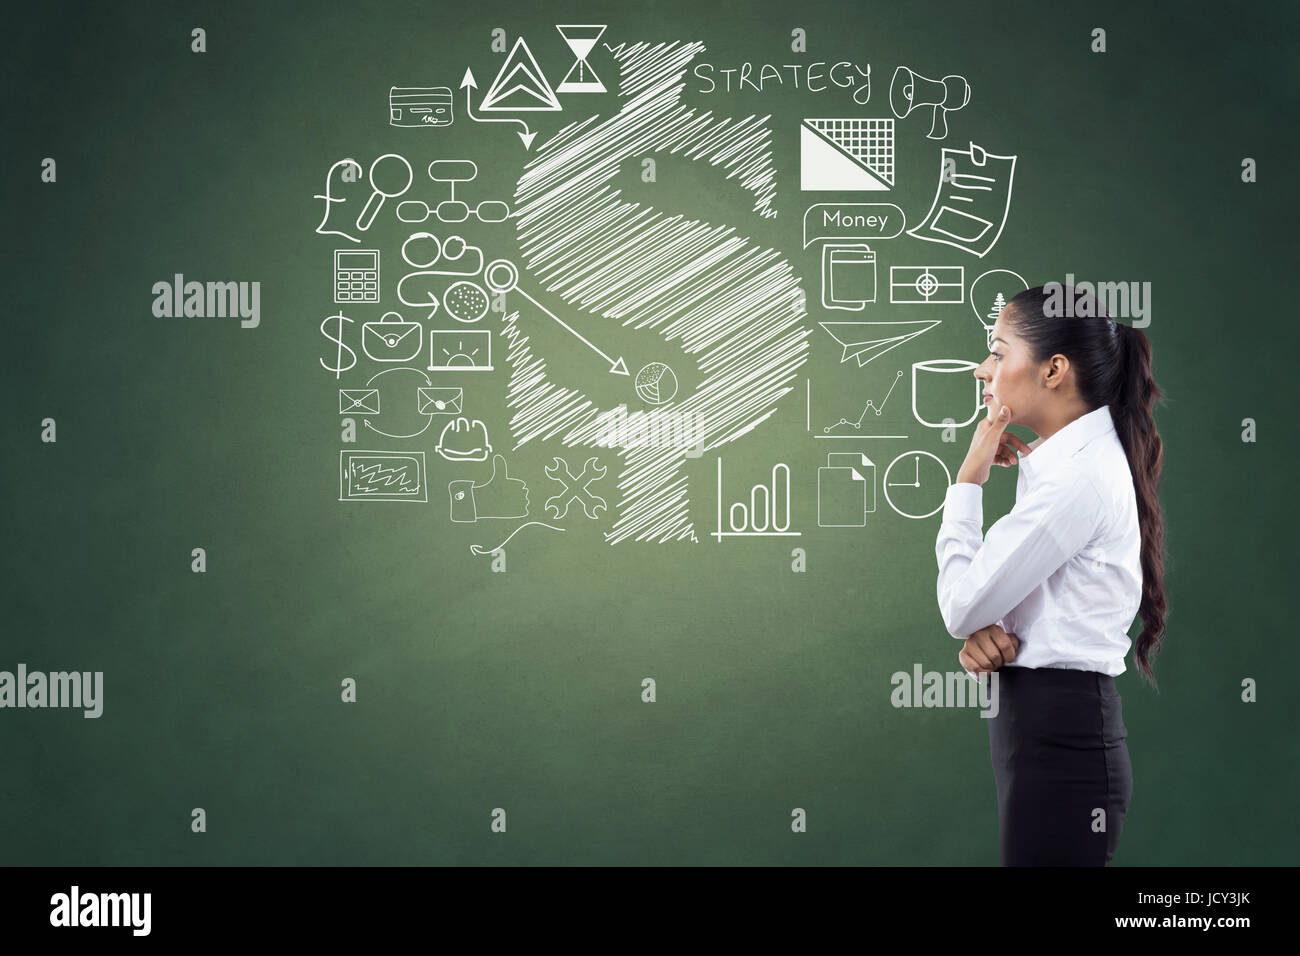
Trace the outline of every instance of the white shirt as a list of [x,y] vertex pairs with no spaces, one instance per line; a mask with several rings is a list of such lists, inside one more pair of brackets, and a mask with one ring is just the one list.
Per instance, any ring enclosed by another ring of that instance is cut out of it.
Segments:
[[964,482],[949,486],[936,545],[938,602],[947,631],[959,640],[995,623],[1020,639],[1016,660],[1007,666],[1091,670],[1114,676],[1123,673],[1131,642],[1126,635],[1140,606],[1142,578],[1136,496],[1127,459],[1107,405],[1083,415],[1049,437],[1031,443],[1031,453],[1019,456],[1016,505],[983,535],[982,485]]

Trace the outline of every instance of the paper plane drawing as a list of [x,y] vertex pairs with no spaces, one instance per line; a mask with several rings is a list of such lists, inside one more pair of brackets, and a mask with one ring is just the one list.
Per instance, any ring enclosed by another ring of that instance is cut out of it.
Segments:
[[520,36],[485,94],[479,111],[519,111],[562,110],[561,105],[524,40]]
[[823,322],[818,323],[843,347],[841,364],[854,357],[861,367],[892,349],[920,335],[939,324],[941,320],[918,320],[914,321],[869,321]]

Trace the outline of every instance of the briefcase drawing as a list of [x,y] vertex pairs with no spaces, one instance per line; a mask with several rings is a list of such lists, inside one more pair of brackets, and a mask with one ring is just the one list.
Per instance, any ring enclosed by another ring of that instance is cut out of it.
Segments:
[[409,88],[391,87],[390,92],[390,125],[398,127],[445,127],[453,124],[452,91],[447,87],[421,88]]
[[362,333],[362,347],[368,357],[377,362],[405,362],[413,359],[420,354],[422,346],[422,330],[419,323],[405,321],[398,313],[390,311],[384,314],[379,321],[364,323]]

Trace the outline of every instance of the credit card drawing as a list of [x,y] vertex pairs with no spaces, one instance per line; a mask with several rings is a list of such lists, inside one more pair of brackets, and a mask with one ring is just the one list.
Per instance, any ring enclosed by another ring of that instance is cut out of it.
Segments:
[[876,302],[876,253],[864,244],[844,245],[826,244],[822,252],[822,303],[824,308],[854,311],[861,311],[867,304]]
[[441,127],[453,125],[452,89],[445,87],[423,88],[411,88],[391,87],[389,97],[390,125],[398,127],[420,127],[424,126]]

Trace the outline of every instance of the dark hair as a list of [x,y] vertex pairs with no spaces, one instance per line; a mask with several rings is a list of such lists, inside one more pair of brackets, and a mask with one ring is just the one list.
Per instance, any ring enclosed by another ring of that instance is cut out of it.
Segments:
[[[1135,490],[1141,538],[1142,595],[1139,611],[1143,626],[1135,645],[1134,661],[1153,687],[1157,685],[1151,668],[1165,634],[1168,611],[1164,585],[1165,527],[1157,490],[1162,469],[1162,443],[1153,418],[1153,404],[1164,396],[1152,376],[1152,345],[1143,331],[1112,321],[1099,307],[1093,296],[1056,284],[1024,290],[1007,304],[1005,316],[1018,335],[1027,341],[1034,361],[1042,363],[1058,352],[1070,360],[1081,398],[1092,409],[1109,405],[1118,437],[1126,453]],[[1068,322],[1055,320],[1064,315],[1072,316]]]

